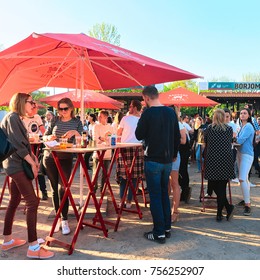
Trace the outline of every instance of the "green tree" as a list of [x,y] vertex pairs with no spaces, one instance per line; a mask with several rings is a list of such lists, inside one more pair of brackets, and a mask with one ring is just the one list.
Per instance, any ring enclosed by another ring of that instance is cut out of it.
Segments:
[[102,22],[104,23],[99,24],[95,24],[88,32],[88,33],[90,36],[100,40],[103,41],[119,46],[120,46],[120,41],[121,35],[119,35],[117,29],[114,25],[109,24]]
[[242,77],[242,81],[247,82],[260,82],[260,73],[245,73],[247,74],[243,74]]

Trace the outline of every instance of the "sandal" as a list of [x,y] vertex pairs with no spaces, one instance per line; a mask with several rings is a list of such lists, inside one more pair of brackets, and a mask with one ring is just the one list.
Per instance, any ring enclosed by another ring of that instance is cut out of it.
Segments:
[[179,212],[173,212],[172,215],[171,223],[174,223],[178,221],[179,219]]

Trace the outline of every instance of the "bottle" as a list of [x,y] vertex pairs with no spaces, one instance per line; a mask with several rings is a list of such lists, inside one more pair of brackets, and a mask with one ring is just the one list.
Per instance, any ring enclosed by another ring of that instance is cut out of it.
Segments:
[[116,135],[114,134],[112,134],[111,139],[111,146],[115,146],[117,141],[116,140]]
[[81,139],[81,148],[87,148],[87,135],[85,131],[83,131]]

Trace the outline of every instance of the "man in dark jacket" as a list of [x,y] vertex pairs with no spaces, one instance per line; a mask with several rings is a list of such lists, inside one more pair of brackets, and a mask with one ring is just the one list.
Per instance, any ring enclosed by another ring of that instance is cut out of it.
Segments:
[[147,232],[143,235],[146,239],[160,243],[165,243],[165,237],[169,238],[171,235],[171,210],[168,189],[168,183],[172,165],[172,162],[176,160],[178,149],[180,142],[180,135],[178,121],[176,114],[173,109],[163,106],[159,101],[159,95],[155,86],[146,86],[142,92],[144,100],[148,108],[142,114],[137,126],[135,133],[138,140],[143,140],[144,144],[145,166],[144,168],[146,180],[150,198],[150,209],[152,216],[154,226],[152,232]]

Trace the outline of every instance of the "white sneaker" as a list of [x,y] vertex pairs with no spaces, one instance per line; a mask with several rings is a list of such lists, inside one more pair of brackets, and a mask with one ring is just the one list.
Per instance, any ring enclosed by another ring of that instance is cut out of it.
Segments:
[[45,242],[46,241],[42,238],[38,238],[37,240],[39,244],[44,244]]
[[239,179],[237,178],[233,179],[232,178],[232,182],[240,184],[239,183]]
[[67,220],[63,220],[61,223],[62,230],[62,234],[65,235],[69,234],[70,233],[70,229],[68,223],[68,221]]
[[133,203],[126,203],[126,208],[129,209],[131,208],[132,204]]
[[256,184],[254,184],[250,182],[250,187],[252,188],[256,187]]
[[55,227],[54,232],[55,233],[59,232],[59,231],[61,227],[61,218],[59,218]]

